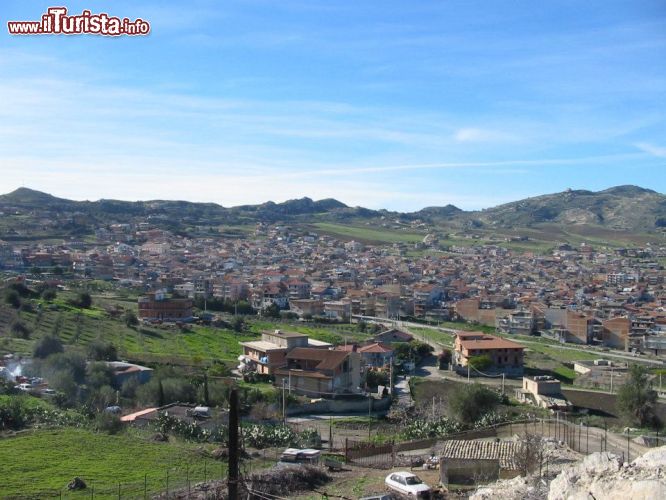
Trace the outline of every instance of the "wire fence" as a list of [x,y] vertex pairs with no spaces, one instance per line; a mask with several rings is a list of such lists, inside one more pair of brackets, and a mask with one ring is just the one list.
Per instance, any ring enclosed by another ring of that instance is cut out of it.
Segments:
[[553,439],[566,445],[573,450],[582,454],[608,451],[618,455],[625,461],[631,461],[646,452],[649,448],[666,444],[664,437],[647,435],[638,439],[643,442],[636,442],[637,436],[616,433],[603,429],[586,425],[584,419],[576,423],[557,418],[555,419],[535,419],[497,424],[492,426],[447,435],[442,437],[395,443],[379,444],[361,440],[357,441],[347,439],[345,443],[344,454],[347,461],[361,466],[376,467],[393,467],[398,461],[400,453],[407,451],[422,450],[429,452],[436,450],[438,444],[448,440],[470,440],[488,438],[510,438],[516,435],[532,434],[541,436],[546,439]]
[[182,491],[189,490],[198,483],[214,480],[226,480],[228,468],[225,462],[211,460],[195,463],[184,467],[177,467],[152,470],[148,473],[144,474],[142,479],[131,481],[118,481],[108,477],[77,476],[85,483],[85,489],[71,490],[66,484],[59,490],[43,491],[36,494],[35,498],[54,498],[67,499],[71,498],[80,499],[86,498],[111,499],[147,499],[159,494],[167,498],[176,490]]

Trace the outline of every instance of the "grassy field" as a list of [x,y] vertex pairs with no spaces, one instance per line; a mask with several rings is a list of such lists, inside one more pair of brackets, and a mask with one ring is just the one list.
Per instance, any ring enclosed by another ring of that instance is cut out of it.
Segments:
[[[0,439],[0,468],[2,475],[0,482],[0,498],[40,498],[57,497],[60,491],[69,498],[89,497],[93,486],[95,497],[107,498],[118,497],[119,482],[122,498],[143,498],[145,479],[148,493],[156,493],[166,490],[166,478],[169,473],[169,488],[186,486],[189,468],[189,477],[192,482],[204,480],[204,473],[208,479],[222,477],[226,472],[226,465],[206,457],[201,451],[201,445],[181,443],[157,443],[138,435],[132,434],[112,436],[80,429],[63,428],[55,430],[44,430],[30,431],[11,437]],[[65,490],[67,483],[78,475],[89,485],[89,490],[76,494]]]
[[343,238],[352,239],[363,242],[372,243],[414,243],[422,241],[427,233],[418,233],[413,231],[379,228],[375,225],[371,226],[355,226],[321,222],[313,224],[313,227],[320,232]]
[[[68,304],[68,294],[63,293],[52,303],[32,301],[33,310],[18,312],[5,303],[0,304],[0,353],[9,352],[30,355],[37,339],[49,334],[56,333],[67,347],[77,349],[85,349],[87,345],[99,339],[113,343],[117,347],[121,357],[128,360],[145,363],[174,363],[184,365],[205,364],[217,359],[233,365],[243,350],[239,342],[258,339],[262,331],[279,329],[304,333],[315,339],[333,343],[356,342],[367,339],[369,335],[359,332],[355,325],[322,325],[272,320],[250,317],[246,318],[246,330],[241,333],[228,329],[196,325],[190,325],[184,331],[175,326],[144,326],[128,327],[121,318],[112,318],[107,311],[116,307],[136,311],[136,301],[104,296],[93,296],[93,308],[81,309]],[[9,333],[9,326],[18,319],[31,330],[30,339],[14,338]]]

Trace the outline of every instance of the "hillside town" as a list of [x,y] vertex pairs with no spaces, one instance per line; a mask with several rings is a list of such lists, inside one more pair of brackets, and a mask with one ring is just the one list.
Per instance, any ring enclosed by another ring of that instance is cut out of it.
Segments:
[[95,229],[95,241],[64,241],[58,244],[17,244],[7,241],[0,243],[0,267],[8,272],[37,275],[61,285],[68,278],[110,281],[122,287],[142,288],[147,296],[139,302],[139,318],[146,320],[191,320],[191,312],[185,299],[242,304],[258,312],[271,307],[302,319],[320,318],[345,323],[357,316],[386,319],[411,319],[433,323],[456,319],[490,327],[509,334],[537,334],[565,343],[598,345],[629,352],[661,355],[666,349],[666,292],[664,288],[666,248],[651,246],[624,248],[585,244],[561,244],[542,254],[509,249],[499,245],[474,245],[441,247],[432,233],[425,236],[422,243],[368,244],[286,226],[259,224],[245,237],[212,238],[180,236],[154,227],[148,221],[131,224],[113,224]]

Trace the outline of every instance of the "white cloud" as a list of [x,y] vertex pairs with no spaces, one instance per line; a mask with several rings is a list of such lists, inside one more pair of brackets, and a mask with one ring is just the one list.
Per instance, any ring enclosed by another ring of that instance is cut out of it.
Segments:
[[666,158],[666,147],[657,146],[652,144],[646,143],[638,143],[634,145],[642,151],[654,156],[662,158]]
[[494,130],[475,128],[461,128],[456,131],[453,137],[456,142],[466,143],[491,142],[514,142],[518,141],[518,137],[512,134]]

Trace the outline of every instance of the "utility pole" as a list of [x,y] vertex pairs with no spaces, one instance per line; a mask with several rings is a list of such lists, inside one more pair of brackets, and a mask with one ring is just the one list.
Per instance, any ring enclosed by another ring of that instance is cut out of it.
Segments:
[[467,366],[467,375],[468,383],[470,383],[470,362],[468,359]]
[[502,373],[502,393],[504,396],[505,392],[505,373]]
[[611,367],[610,387],[610,392],[612,395],[613,391],[613,378],[614,370],[612,366]]
[[393,358],[392,355],[389,361],[389,386],[390,390],[389,391],[391,398],[393,397],[393,374],[392,376],[393,368]]
[[285,390],[286,380],[283,376],[282,385],[282,414],[283,424],[286,423],[286,392]]
[[228,464],[229,468],[228,475],[228,492],[230,500],[239,500],[238,489],[239,465],[239,437],[238,433],[239,415],[238,394],[236,388],[232,388],[230,395],[229,433],[228,450],[229,459]]

